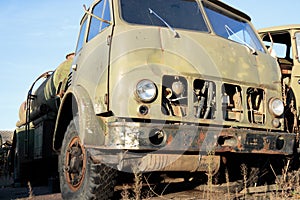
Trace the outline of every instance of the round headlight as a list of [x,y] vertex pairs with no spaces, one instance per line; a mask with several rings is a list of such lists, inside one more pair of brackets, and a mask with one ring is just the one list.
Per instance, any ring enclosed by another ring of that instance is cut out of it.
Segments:
[[152,101],[156,98],[157,92],[157,88],[155,84],[151,81],[146,79],[139,81],[138,84],[136,86],[136,93],[139,99],[144,102],[148,102]]
[[284,105],[282,101],[280,99],[276,98],[272,98],[269,103],[269,108],[270,112],[276,116],[279,116],[283,114],[284,110]]

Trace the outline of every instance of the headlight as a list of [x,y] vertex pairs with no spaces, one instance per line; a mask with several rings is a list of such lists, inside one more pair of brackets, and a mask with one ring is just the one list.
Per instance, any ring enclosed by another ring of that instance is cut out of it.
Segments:
[[152,101],[156,98],[157,92],[157,88],[155,84],[151,81],[146,79],[139,81],[138,84],[136,86],[136,94],[139,99],[144,102],[148,102]]
[[283,103],[280,99],[276,98],[272,98],[269,103],[269,108],[270,112],[276,116],[280,116],[282,115],[284,111],[284,107]]

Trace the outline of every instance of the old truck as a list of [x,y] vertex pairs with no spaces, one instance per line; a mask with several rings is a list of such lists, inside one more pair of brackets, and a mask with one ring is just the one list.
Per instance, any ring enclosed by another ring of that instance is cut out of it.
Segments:
[[80,23],[81,27],[74,58],[67,60],[53,72],[43,74],[38,78],[45,78],[44,82],[34,91],[35,82],[30,88],[27,99],[22,105],[13,143],[15,178],[20,180],[54,176],[58,172],[62,197],[68,199],[108,199],[112,197],[116,181],[119,173],[132,172],[139,173],[155,171],[159,173],[177,172],[219,174],[222,165],[228,166],[229,173],[236,173],[243,163],[260,169],[264,166],[281,165],[286,157],[293,155],[296,142],[296,134],[284,132],[284,105],[282,99],[281,72],[276,61],[269,54],[251,23],[249,16],[217,0],[146,0],[96,0],[88,9],[84,7],[85,13]]
[[300,60],[299,56],[300,48],[300,24],[293,25],[288,25],[265,28],[258,30],[261,37],[263,41],[273,55],[279,63],[282,74],[283,98],[285,106],[285,114],[286,118],[285,122],[287,131],[293,133],[299,133],[300,102]]

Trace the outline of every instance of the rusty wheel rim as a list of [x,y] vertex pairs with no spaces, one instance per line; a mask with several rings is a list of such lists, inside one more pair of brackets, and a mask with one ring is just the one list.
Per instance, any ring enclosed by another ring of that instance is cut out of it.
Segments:
[[81,144],[80,140],[78,136],[77,136],[73,138],[72,139],[69,144],[66,151],[65,162],[65,167],[64,171],[67,183],[71,190],[74,191],[78,190],[82,184],[84,179],[86,164],[85,159],[86,161],[86,156],[84,148]]

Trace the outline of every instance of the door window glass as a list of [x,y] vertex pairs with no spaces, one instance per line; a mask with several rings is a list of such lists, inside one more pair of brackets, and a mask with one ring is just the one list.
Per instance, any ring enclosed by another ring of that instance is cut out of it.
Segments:
[[77,44],[76,53],[81,50],[82,46],[83,46],[85,33],[87,21],[86,19],[82,24],[81,27],[78,40]]
[[[92,11],[92,14],[107,21],[110,21],[110,13],[109,4],[107,0],[103,0],[96,4]],[[91,19],[90,28],[89,26],[88,41],[89,41],[92,39],[99,33],[104,29],[109,26],[109,23],[105,22],[102,21],[92,16]]]

